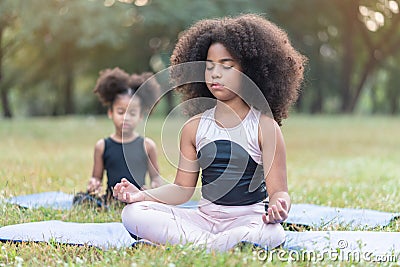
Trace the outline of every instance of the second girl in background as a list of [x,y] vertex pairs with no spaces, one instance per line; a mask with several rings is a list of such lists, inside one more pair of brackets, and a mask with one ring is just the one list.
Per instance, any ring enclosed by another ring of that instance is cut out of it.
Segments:
[[94,90],[102,104],[108,107],[107,113],[114,125],[115,131],[109,137],[100,139],[95,145],[94,156],[94,162],[92,176],[89,181],[87,189],[88,193],[100,194],[102,190],[102,182],[104,170],[107,175],[106,203],[112,198],[113,187],[120,182],[122,178],[125,178],[139,188],[146,188],[145,182],[147,172],[151,180],[150,188],[158,187],[162,182],[159,172],[156,145],[154,141],[148,138],[142,137],[135,129],[143,117],[143,113],[148,111],[156,96],[160,85],[152,80],[151,86],[146,86],[146,90],[137,90],[153,73],[146,73],[130,75],[119,68],[101,70],[101,72]]

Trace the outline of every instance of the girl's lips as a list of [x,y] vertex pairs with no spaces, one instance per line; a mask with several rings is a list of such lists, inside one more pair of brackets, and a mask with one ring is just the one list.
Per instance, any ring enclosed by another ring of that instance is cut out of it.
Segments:
[[211,83],[211,88],[216,89],[223,89],[224,87],[225,86],[219,83]]

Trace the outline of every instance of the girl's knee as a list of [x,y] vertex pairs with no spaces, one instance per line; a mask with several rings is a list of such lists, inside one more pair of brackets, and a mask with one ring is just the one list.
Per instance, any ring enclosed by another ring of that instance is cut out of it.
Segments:
[[138,202],[134,203],[128,204],[123,208],[121,215],[122,221],[125,226],[128,222],[132,222],[135,218],[140,218],[140,214],[142,211],[147,209],[147,207],[146,202]]
[[127,204],[123,209],[121,215],[122,222],[127,231],[132,235],[132,233],[135,237],[135,238],[139,237],[138,229],[142,229],[144,226],[145,228],[148,221],[146,218],[146,210],[148,210],[148,203],[146,202],[137,202],[135,203]]
[[271,237],[269,241],[270,241],[268,245],[269,248],[274,248],[279,246],[284,243],[286,239],[286,235],[282,225],[277,223],[278,224],[269,224],[268,226],[271,234],[270,237]]

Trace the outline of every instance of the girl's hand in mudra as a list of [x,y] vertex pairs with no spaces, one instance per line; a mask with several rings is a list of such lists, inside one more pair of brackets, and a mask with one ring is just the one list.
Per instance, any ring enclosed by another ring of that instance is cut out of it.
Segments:
[[270,205],[272,206],[268,207],[267,214],[263,214],[262,217],[264,223],[269,224],[280,223],[287,219],[288,215],[288,206],[286,200],[282,198],[278,198],[275,205]]
[[144,200],[144,195],[141,190],[139,190],[136,186],[129,182],[126,178],[122,178],[120,183],[116,184],[113,190],[113,196],[119,200],[120,201],[127,203],[139,202]]

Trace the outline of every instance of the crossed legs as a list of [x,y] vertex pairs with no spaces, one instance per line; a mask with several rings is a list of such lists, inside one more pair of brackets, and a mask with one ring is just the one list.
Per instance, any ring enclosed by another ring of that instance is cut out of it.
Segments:
[[204,247],[208,250],[225,251],[230,249],[240,242],[245,241],[256,243],[271,248],[278,246],[284,242],[285,238],[285,234],[283,228],[280,224],[265,224],[261,218],[263,207],[256,204],[248,206],[222,206],[209,203],[196,209],[187,209],[169,205],[153,202],[145,201],[127,205],[122,212],[122,221],[126,229],[131,233],[139,237],[161,244],[185,244],[190,243],[196,246]]

